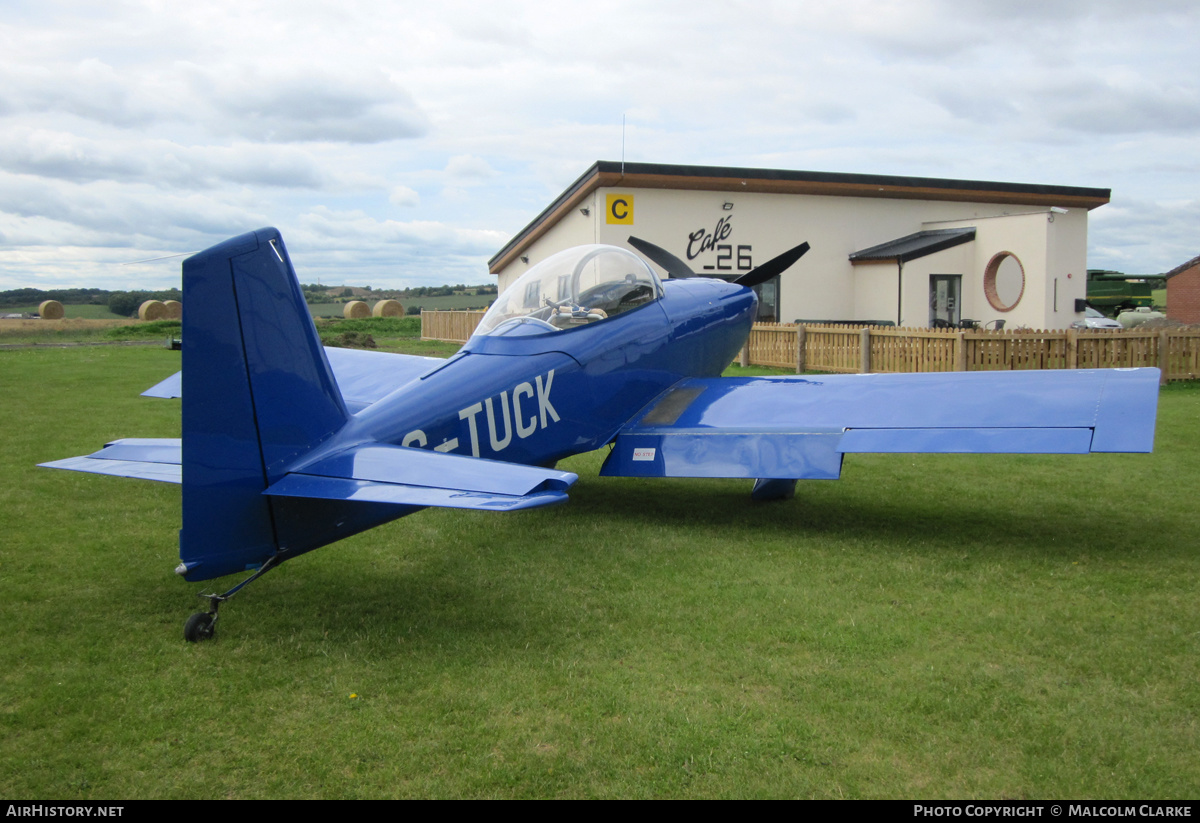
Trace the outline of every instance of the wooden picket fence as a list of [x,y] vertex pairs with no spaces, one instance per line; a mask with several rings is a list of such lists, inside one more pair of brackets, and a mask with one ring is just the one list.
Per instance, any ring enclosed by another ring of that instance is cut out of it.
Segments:
[[450,310],[430,311],[422,310],[421,315],[422,339],[455,342],[465,342],[473,333],[486,312],[482,310]]
[[841,373],[885,373],[1036,369],[1104,368],[1154,366],[1163,370],[1163,380],[1188,380],[1200,378],[1200,330],[1167,329],[1149,330],[942,330],[851,325],[787,324],[756,323],[741,356],[742,364]]
[[[892,373],[1035,369],[1105,368],[1154,366],[1163,370],[1163,380],[1190,380],[1200,378],[1200,330],[1165,329],[1151,330],[941,330],[882,326],[755,323],[741,354],[741,363],[807,371],[843,373]],[[483,316],[484,311],[422,311],[422,339],[466,342]]]

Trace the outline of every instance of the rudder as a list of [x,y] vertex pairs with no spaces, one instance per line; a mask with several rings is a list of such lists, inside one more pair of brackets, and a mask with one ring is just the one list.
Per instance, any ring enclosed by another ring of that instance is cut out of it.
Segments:
[[183,527],[180,533],[181,571],[187,580],[203,580],[259,566],[279,550],[270,501],[261,492],[285,474],[287,466],[338,431],[349,417],[278,230],[265,228],[223,242],[184,261],[183,266]]

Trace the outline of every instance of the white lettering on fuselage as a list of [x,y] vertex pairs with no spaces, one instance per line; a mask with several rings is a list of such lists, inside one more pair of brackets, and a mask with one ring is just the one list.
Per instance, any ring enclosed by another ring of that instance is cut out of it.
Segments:
[[[514,430],[519,439],[526,439],[540,429],[545,429],[553,422],[560,422],[560,417],[549,399],[555,370],[551,370],[545,375],[538,375],[533,382],[523,381],[511,389],[467,406],[458,412],[459,419],[467,423],[472,456],[480,457],[480,414],[487,430],[488,444],[493,452],[500,452],[512,443]],[[408,433],[401,442],[405,446],[427,447],[428,439],[424,431],[417,429]],[[456,449],[459,444],[458,438],[452,438],[435,447],[436,451],[447,452]]]

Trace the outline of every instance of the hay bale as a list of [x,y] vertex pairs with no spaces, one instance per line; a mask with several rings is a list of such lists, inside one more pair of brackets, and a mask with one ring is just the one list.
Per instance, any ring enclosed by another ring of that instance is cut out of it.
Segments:
[[404,307],[399,301],[392,299],[386,299],[378,302],[373,306],[372,313],[374,317],[404,317]]
[[175,320],[180,320],[182,317],[182,306],[180,302],[175,300],[166,300],[163,304],[167,310],[167,315],[166,319]]
[[147,300],[140,305],[138,312],[139,320],[146,321],[154,321],[167,319],[167,309],[162,301],[154,300]]
[[62,319],[64,316],[64,309],[61,303],[55,300],[46,300],[39,305],[38,314],[43,319]]
[[371,311],[369,307],[365,302],[354,300],[346,303],[344,307],[343,314],[345,319],[363,319],[371,316]]

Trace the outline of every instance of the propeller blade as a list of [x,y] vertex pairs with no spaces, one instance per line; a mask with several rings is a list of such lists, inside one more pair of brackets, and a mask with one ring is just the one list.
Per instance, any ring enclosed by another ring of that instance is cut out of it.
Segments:
[[662,248],[649,242],[630,235],[628,239],[629,244],[646,257],[667,271],[672,278],[685,278],[697,276],[684,261]]
[[738,278],[734,282],[749,288],[767,281],[780,274],[786,270],[810,249],[809,243],[805,242],[779,255]]

